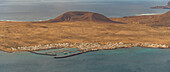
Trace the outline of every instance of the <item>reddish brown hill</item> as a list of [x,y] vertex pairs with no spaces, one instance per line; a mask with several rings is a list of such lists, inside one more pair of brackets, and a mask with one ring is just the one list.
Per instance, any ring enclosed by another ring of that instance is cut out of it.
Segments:
[[113,21],[101,14],[91,12],[79,11],[70,11],[72,12],[67,12],[54,19],[53,19],[46,21],[43,22],[70,22],[79,21],[83,21],[98,22],[113,22]]
[[170,26],[170,11],[167,12],[167,13],[160,15],[156,15],[149,19],[147,20],[149,21],[151,22],[147,22],[154,26]]
[[113,20],[125,23],[130,23],[141,24],[145,24],[151,26],[166,26],[170,27],[170,11],[166,12],[168,13],[157,15],[150,15],[138,16],[134,16],[119,18],[110,18]]
[[164,25],[162,24],[170,26],[170,11],[166,13],[159,16],[155,19],[158,23]]

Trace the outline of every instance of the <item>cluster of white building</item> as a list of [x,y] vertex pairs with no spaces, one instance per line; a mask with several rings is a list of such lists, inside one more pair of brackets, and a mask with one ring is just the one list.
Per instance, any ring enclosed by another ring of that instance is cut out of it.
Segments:
[[163,44],[159,44],[145,43],[128,44],[122,43],[124,42],[114,43],[109,42],[107,43],[65,43],[49,44],[45,45],[31,46],[23,47],[11,48],[12,51],[18,51],[16,50],[25,51],[29,51],[44,50],[50,49],[65,48],[78,48],[78,50],[85,51],[90,51],[101,50],[114,49],[119,48],[123,48],[138,47],[143,47],[158,48],[168,48],[168,45]]
[[157,48],[168,48],[168,45],[162,44],[158,44],[146,43],[141,43],[140,47],[141,46],[144,47]]

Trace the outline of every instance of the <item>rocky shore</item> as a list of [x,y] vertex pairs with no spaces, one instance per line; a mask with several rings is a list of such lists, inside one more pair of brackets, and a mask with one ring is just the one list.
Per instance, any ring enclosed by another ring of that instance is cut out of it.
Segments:
[[113,43],[110,42],[106,43],[63,43],[51,44],[43,45],[33,46],[23,47],[19,47],[15,48],[11,47],[11,52],[24,51],[32,51],[45,50],[52,49],[67,48],[78,48],[78,50],[86,52],[89,51],[105,50],[110,50],[119,48],[123,48],[138,47],[142,47],[157,48],[164,48],[164,49],[168,48],[168,45],[164,44],[160,44],[146,43],[142,43],[130,44],[121,42],[117,43]]

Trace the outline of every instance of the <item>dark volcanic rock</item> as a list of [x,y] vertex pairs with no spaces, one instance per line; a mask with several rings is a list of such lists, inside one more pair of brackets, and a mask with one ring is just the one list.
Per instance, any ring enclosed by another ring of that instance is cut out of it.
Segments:
[[79,11],[70,11],[72,12],[67,12],[54,19],[52,19],[44,22],[68,22],[81,21],[96,22],[113,22],[113,21],[101,14],[91,12]]
[[170,9],[170,1],[169,1],[166,6],[162,6],[150,7],[153,9]]

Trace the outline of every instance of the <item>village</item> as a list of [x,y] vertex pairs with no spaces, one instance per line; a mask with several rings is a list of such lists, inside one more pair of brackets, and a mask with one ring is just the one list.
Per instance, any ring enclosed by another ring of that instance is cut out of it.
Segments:
[[129,44],[121,42],[117,43],[113,43],[110,42],[106,43],[61,43],[53,44],[41,45],[35,46],[19,47],[15,48],[11,47],[11,51],[13,52],[20,51],[35,51],[44,50],[53,49],[68,48],[78,48],[79,51],[86,51],[84,52],[88,51],[92,51],[103,50],[111,50],[119,48],[126,48],[137,47],[141,47],[156,48],[164,48],[162,49],[168,48],[168,45],[164,44],[157,44],[147,43],[143,43]]

